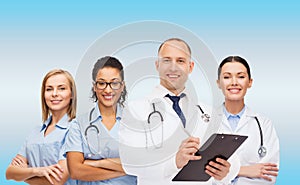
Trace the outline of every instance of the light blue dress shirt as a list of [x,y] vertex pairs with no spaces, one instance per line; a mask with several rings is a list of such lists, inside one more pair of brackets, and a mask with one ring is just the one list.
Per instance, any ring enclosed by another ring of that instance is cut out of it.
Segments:
[[[28,162],[28,167],[40,167],[49,166],[55,164],[57,164],[59,160],[66,159],[63,155],[63,151],[62,147],[65,141],[65,138],[69,129],[70,123],[68,120],[69,118],[66,113],[59,121],[55,126],[54,130],[46,136],[44,136],[44,131],[45,133],[47,126],[51,123],[52,117],[51,115],[46,122],[41,126],[36,127],[32,132],[27,138],[21,149],[18,154],[26,158]],[[74,185],[76,181],[70,179],[64,184],[69,185]]]
[[238,123],[245,110],[245,105],[243,108],[238,114],[232,114],[227,111],[223,103],[223,107],[224,113],[230,125],[233,132],[236,130]]
[[[233,132],[235,132],[236,129],[238,125],[238,123],[241,117],[245,111],[246,107],[245,105],[242,110],[237,114],[232,114],[227,111],[223,103],[223,110],[226,117],[230,125]],[[230,183],[235,184],[236,180],[237,182],[238,177],[237,177]]]
[[[112,129],[108,130],[102,123],[102,117],[99,110],[98,104],[96,102],[96,106],[89,112],[85,114],[81,115],[74,119],[67,137],[65,144],[65,153],[74,151],[83,153],[85,159],[92,159],[96,160],[108,158],[119,158],[119,151],[118,144],[119,137],[118,133],[120,122],[121,108],[118,104],[117,109],[116,122]],[[79,185],[115,185],[135,185],[137,182],[135,176],[128,175],[119,177],[106,180],[89,182],[77,180]],[[90,127],[87,131],[86,128],[91,125],[95,125],[98,129],[100,134],[97,134],[96,128]],[[85,132],[88,132],[86,137]]]

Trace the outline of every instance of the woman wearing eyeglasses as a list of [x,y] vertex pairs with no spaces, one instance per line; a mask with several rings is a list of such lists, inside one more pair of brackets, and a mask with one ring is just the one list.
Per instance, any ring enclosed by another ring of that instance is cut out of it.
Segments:
[[121,117],[120,117],[126,95],[126,88],[124,82],[124,76],[123,67],[119,60],[113,57],[107,56],[99,59],[94,65],[92,73],[93,84],[92,91],[92,97],[95,101],[95,107],[87,113],[77,117],[71,127],[66,140],[65,150],[67,157],[68,167],[71,177],[72,178],[78,180],[78,184],[105,184],[132,185],[136,184],[136,177],[132,176],[126,175],[123,169],[119,158],[118,139],[118,130]]

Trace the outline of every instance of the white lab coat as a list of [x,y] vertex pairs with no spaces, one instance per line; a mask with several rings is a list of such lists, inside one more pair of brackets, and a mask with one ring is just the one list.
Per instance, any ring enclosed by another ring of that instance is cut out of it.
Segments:
[[[249,136],[246,140],[236,152],[240,158],[241,166],[245,166],[257,163],[267,163],[267,162],[279,164],[279,141],[274,127],[270,119],[256,113],[252,112],[250,108],[246,107],[245,111],[240,119],[240,120],[235,131],[232,130],[226,117],[223,111],[223,107],[222,106],[217,109],[218,115],[222,120],[222,122],[219,133],[220,132],[231,134],[236,134]],[[238,185],[244,185],[275,184],[276,178],[272,176],[272,182],[267,181],[263,179],[256,178],[238,177],[233,184]],[[263,144],[267,149],[267,153],[265,157],[260,158],[258,154],[258,150],[261,142],[260,137],[260,133],[258,125],[254,117],[256,116],[260,123],[262,129],[263,137]]]
[[[188,137],[188,134],[185,132],[180,119],[172,108],[172,104],[161,96],[162,86],[158,86],[150,96],[142,100],[138,101],[130,102],[123,111],[123,114],[120,127],[120,156],[124,170],[129,174],[138,176],[138,184],[143,185],[148,185],[159,184],[163,185],[174,184],[178,185],[195,184],[211,184],[215,183],[220,184],[228,184],[231,180],[235,178],[238,173],[240,166],[239,159],[234,155],[228,160],[231,164],[230,172],[221,182],[217,181],[212,178],[206,182],[172,182],[173,177],[180,171],[176,168],[175,158],[176,152],[177,152],[182,141]],[[185,115],[187,122],[185,129],[193,136],[200,138],[200,143],[204,143],[203,136],[204,138],[208,123],[203,122],[201,118],[201,113],[193,100],[189,99],[187,106],[188,111],[185,111]],[[159,123],[149,128],[147,122],[148,116],[153,110],[152,102],[155,102],[155,109],[161,112],[164,120],[163,124]],[[202,109],[207,110],[203,105],[201,105]],[[163,144],[161,142],[163,137]]]

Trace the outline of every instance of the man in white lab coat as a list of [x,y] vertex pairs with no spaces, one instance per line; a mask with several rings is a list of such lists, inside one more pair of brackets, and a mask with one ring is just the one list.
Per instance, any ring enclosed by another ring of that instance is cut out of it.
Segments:
[[[191,160],[200,160],[201,156],[194,155],[203,143],[203,138],[209,123],[203,121],[201,117],[202,113],[196,105],[199,104],[196,99],[186,87],[186,82],[190,73],[193,71],[194,63],[191,59],[191,49],[185,41],[177,38],[171,38],[161,44],[158,51],[158,59],[155,64],[160,78],[160,84],[156,87],[150,95],[139,101],[129,102],[126,108],[124,109],[120,127],[120,155],[123,167],[128,174],[136,175],[138,178],[138,184],[145,185],[162,184],[160,185],[177,184],[228,184],[231,180],[235,178],[240,167],[239,160],[233,155],[228,161],[218,158],[216,162],[211,161],[206,167],[206,173],[212,177],[207,182],[177,181],[172,181],[175,175]],[[199,105],[208,113],[210,113],[207,106]]]

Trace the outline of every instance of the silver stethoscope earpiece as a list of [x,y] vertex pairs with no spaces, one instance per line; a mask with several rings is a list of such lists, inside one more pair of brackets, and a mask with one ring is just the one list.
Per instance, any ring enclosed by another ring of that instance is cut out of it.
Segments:
[[260,133],[260,139],[261,141],[260,146],[258,150],[258,153],[261,158],[266,156],[267,152],[267,150],[265,146],[264,148],[263,141],[263,134],[260,123],[257,117],[256,116],[254,117],[258,125]]

